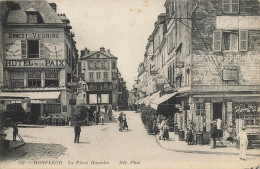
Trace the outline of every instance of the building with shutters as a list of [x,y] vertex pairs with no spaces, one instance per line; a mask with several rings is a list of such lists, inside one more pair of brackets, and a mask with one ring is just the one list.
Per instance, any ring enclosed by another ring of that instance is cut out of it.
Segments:
[[[150,106],[154,108],[160,113],[158,109],[164,106],[174,105],[166,116],[175,116],[174,121],[180,131],[186,132],[186,127],[189,122],[194,122],[196,130],[194,134],[199,133],[203,135],[203,143],[207,143],[210,139],[210,132],[212,131],[211,122],[219,117],[222,121],[223,127],[223,139],[236,135],[243,125],[247,126],[246,132],[251,133],[255,133],[259,132],[260,80],[260,61],[259,57],[260,51],[259,45],[260,41],[260,37],[259,22],[260,18],[259,1],[253,0],[249,2],[246,0],[197,1],[189,0],[166,0],[165,4],[167,29],[165,35],[166,41],[165,45],[166,50],[165,55],[158,55],[152,56],[155,68],[150,71],[154,72],[157,79],[161,77],[167,81],[164,85],[163,89],[160,93],[160,97],[152,101]],[[153,38],[152,43],[154,44],[158,43]],[[150,67],[146,67],[141,70],[148,70]],[[159,29],[157,24],[154,29]],[[156,64],[163,66],[156,67]]]
[[82,86],[84,86],[85,90],[80,90],[79,94],[82,100],[82,103],[90,106],[94,106],[98,105],[103,106],[107,105],[114,108],[114,107],[118,106],[118,75],[117,58],[111,53],[109,49],[106,50],[104,47],[101,47],[99,51],[91,51],[86,48],[81,51],[80,61]]
[[28,113],[28,117],[27,121],[31,123],[36,123],[40,116],[44,114],[65,116],[67,121],[71,117],[73,110],[73,106],[69,104],[69,100],[75,98],[71,87],[68,82],[74,81],[73,75],[76,70],[75,68],[78,55],[74,39],[74,35],[71,31],[70,20],[63,14],[56,14],[56,3],[49,3],[46,1],[14,1],[12,2],[4,2],[6,5],[6,16],[3,27],[3,46],[4,50],[3,57],[3,86],[1,90],[0,99],[5,101],[7,108],[18,107],[22,107]]

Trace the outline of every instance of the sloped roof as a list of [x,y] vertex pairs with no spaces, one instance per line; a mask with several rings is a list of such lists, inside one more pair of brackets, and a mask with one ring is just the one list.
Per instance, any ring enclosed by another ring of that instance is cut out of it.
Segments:
[[90,51],[89,53],[84,55],[82,58],[83,59],[87,59],[92,58],[90,57],[98,53],[99,53],[107,57],[108,58],[112,58],[117,59],[117,57],[116,57],[110,53],[106,51],[107,52],[94,51]]
[[27,20],[26,11],[31,11],[32,9],[39,12],[42,18],[44,23],[63,23],[57,14],[52,8],[46,0],[36,0],[34,1],[13,1],[18,4],[19,4],[20,8],[21,9],[15,10],[10,10],[7,20],[7,24],[18,24],[27,23]]

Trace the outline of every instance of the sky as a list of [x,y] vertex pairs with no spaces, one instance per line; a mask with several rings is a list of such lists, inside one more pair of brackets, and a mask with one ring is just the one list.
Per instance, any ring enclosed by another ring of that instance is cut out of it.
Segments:
[[110,49],[112,54],[118,57],[118,67],[121,74],[127,83],[128,90],[132,89],[134,82],[134,80],[137,76],[137,70],[138,66],[143,60],[148,37],[153,32],[154,26],[158,15],[165,12],[164,4],[166,0],[48,0],[49,3],[54,2],[57,4],[57,13],[64,13],[70,21],[72,28],[72,30],[75,34],[76,45],[79,52],[86,47],[92,51],[97,51],[101,47],[105,47],[106,49]]

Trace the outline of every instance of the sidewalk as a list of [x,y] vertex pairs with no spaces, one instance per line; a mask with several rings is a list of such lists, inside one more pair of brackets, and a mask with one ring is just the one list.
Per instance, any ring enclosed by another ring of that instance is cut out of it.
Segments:
[[[169,132],[169,140],[159,140],[159,135],[156,135],[156,140],[161,147],[170,151],[180,152],[191,153],[208,154],[212,154],[231,155],[239,155],[239,149],[232,147],[218,147],[214,149],[209,145],[187,145],[187,142],[185,141],[179,141],[179,135],[175,135],[174,132]],[[259,149],[248,149],[247,152],[247,156],[253,156],[258,157],[260,156],[260,152]]]

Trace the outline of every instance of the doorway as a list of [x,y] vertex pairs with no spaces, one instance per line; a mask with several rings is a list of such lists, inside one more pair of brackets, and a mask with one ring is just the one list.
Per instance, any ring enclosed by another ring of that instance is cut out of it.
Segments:
[[31,111],[30,116],[31,114],[30,120],[31,118],[30,122],[34,124],[36,124],[38,119],[39,119],[40,113],[40,104],[31,104]]
[[213,103],[213,120],[217,119],[218,118],[222,119],[222,111],[223,103],[219,102],[221,103]]

